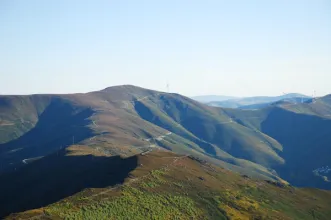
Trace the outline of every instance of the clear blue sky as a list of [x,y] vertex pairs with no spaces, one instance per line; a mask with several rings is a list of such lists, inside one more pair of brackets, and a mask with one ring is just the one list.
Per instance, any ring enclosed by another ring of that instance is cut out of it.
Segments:
[[98,1],[48,0],[0,0],[0,94],[61,93],[86,92],[105,88],[112,85],[131,84],[152,89],[165,91],[167,80],[170,85],[170,91],[189,96],[211,94],[241,96],[264,95],[277,95],[290,92],[298,92],[311,95],[315,89],[318,95],[324,95],[331,92],[331,0],[325,0],[244,0],[240,1],[204,0],[139,0]]

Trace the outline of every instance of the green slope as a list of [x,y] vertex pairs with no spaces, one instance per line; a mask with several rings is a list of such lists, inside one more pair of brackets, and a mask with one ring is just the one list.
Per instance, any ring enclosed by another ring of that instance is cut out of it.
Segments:
[[[116,160],[122,172],[112,170],[104,179],[91,180],[99,176],[95,175],[85,177],[85,183],[89,183],[84,190],[66,197],[56,203],[36,205],[37,209],[9,215],[4,219],[25,219],[29,218],[38,219],[302,219],[329,219],[331,215],[331,209],[329,205],[331,198],[331,191],[295,188],[279,182],[275,182],[256,180],[219,168],[200,160],[165,152],[153,152],[144,156],[140,155],[124,159],[104,158],[93,163],[91,158],[86,158],[86,163],[95,164],[91,166],[84,166],[86,174],[90,174],[100,166],[111,165]],[[63,174],[72,174],[71,180],[76,176],[82,179],[81,173],[72,168]],[[122,185],[115,185],[116,182],[108,183],[107,187],[101,185],[116,176],[118,180],[124,181]],[[67,190],[75,184],[66,186],[61,183],[62,188],[59,192]],[[28,185],[29,190],[37,189],[35,185]],[[35,174],[36,180],[41,176],[42,172]],[[32,195],[31,201],[38,196]],[[38,179],[44,184],[46,180]],[[69,161],[76,159],[65,159]],[[60,167],[53,167],[53,170]]]
[[[242,125],[232,120],[227,113],[204,105],[179,95],[167,95],[165,94],[159,97],[146,99],[140,102],[135,103],[136,110],[140,117],[183,137],[187,138],[196,143],[208,154],[217,157],[219,152],[225,152],[239,159],[244,159],[269,167],[283,163],[283,159],[278,156],[277,151],[281,150],[281,146],[275,142],[265,143],[266,136]],[[204,141],[212,145],[204,145],[196,140]]]

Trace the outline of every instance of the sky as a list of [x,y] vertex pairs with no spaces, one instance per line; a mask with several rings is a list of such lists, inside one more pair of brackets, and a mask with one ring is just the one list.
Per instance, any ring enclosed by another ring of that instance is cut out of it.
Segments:
[[116,85],[129,84],[167,92],[167,83],[169,83],[169,91],[189,96],[202,95],[228,95],[235,96],[280,95],[284,93],[296,92],[311,95],[316,89],[316,95],[321,96],[331,93],[331,0],[240,0],[227,1],[219,0],[139,0],[95,1],[73,0],[0,0],[0,94],[73,93],[93,91]]

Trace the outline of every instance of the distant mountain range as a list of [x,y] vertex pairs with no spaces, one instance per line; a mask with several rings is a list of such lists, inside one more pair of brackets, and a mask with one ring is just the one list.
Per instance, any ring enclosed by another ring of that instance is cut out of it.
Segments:
[[236,99],[238,97],[228,96],[211,95],[206,95],[202,96],[198,96],[190,97],[193,99],[200,102],[204,103],[215,102],[219,102],[228,100],[232,99]]
[[311,99],[311,97],[300,94],[294,93],[290,93],[285,95],[272,97],[266,96],[247,97],[241,98],[222,96],[205,96],[191,97],[195,100],[206,104],[211,106],[229,108],[239,108],[246,109],[259,108],[264,107],[273,103],[280,101],[292,102],[293,103],[306,102]]
[[[237,101],[242,106],[257,105],[256,101],[267,103],[274,103],[255,109],[225,108],[209,106],[178,94],[160,92],[129,85],[123,85],[83,94],[12,96],[0,96],[0,176],[9,181],[0,181],[0,194],[13,195],[0,198],[0,204],[16,204],[18,199],[29,204],[29,200],[19,199],[26,185],[32,191],[41,189],[40,199],[49,189],[42,189],[36,176],[45,176],[48,170],[54,170],[47,175],[55,175],[49,181],[63,181],[73,175],[78,175],[83,181],[87,181],[81,172],[76,170],[62,178],[61,169],[76,165],[82,162],[81,169],[88,170],[89,157],[80,157],[88,154],[100,157],[121,156],[127,158],[143,152],[166,150],[199,158],[215,165],[256,178],[289,183],[296,186],[313,187],[331,189],[331,171],[324,167],[331,167],[331,95],[315,99],[305,97],[302,103],[297,93],[279,97],[267,97],[245,98]],[[97,167],[104,163],[108,164],[107,159],[92,163]],[[71,159],[63,156],[66,148],[70,150]],[[67,192],[63,192],[66,196],[78,189],[74,188]],[[24,173],[18,184],[17,173]],[[58,197],[54,194],[50,202],[58,201]],[[21,192],[15,185],[22,187]],[[122,163],[118,158],[117,165]],[[110,169],[110,173],[118,172]],[[103,179],[99,179],[102,188],[102,184]],[[108,166],[113,166],[111,162]]]

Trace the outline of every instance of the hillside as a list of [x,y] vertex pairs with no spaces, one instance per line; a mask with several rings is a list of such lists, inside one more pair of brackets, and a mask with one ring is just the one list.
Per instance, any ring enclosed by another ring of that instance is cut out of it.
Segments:
[[92,154],[113,155],[128,157],[147,150],[162,148],[181,154],[189,154],[200,158],[219,166],[254,177],[271,180],[285,180],[296,186],[305,186],[331,189],[331,185],[329,181],[331,172],[321,169],[331,165],[329,141],[331,124],[331,106],[329,96],[318,99],[305,103],[293,103],[283,102],[257,110],[226,109],[208,106],[180,95],[155,91],[128,85],[123,85],[84,94],[16,96],[0,96],[0,103],[1,110],[0,119],[1,123],[0,152],[1,165],[0,173],[14,171],[29,164],[33,164],[43,157],[60,151],[72,145],[78,145],[90,149]]
[[24,165],[23,160],[37,158],[44,156],[72,144],[74,136],[76,143],[93,136],[92,130],[88,128],[88,123],[87,118],[91,117],[93,111],[88,107],[83,107],[75,104],[61,97],[46,95],[34,95],[32,96],[10,96],[0,97],[0,120],[2,123],[0,126],[0,155],[1,165],[0,172],[8,170],[13,170],[20,166]]
[[283,166],[274,167],[278,174],[284,179],[297,186],[311,186],[330,189],[331,170],[325,167],[330,167],[331,161],[330,153],[331,149],[329,145],[331,134],[331,115],[330,98],[324,97],[309,103],[297,104],[286,103],[281,105],[271,106],[263,109],[252,111],[233,110],[227,109],[228,114],[235,118],[240,123],[266,135],[278,141],[281,145],[283,149],[279,154],[286,162]]
[[[56,163],[49,171],[56,175],[49,180],[43,177],[47,170],[37,170],[31,177],[20,182],[20,186],[26,186],[31,195],[24,195],[18,204],[15,196],[7,198],[5,205],[15,207],[12,209],[21,213],[8,215],[6,219],[146,219],[302,219],[329,219],[331,215],[329,203],[331,196],[331,192],[314,189],[300,189],[278,182],[255,180],[212,165],[203,161],[190,157],[177,155],[169,152],[156,151],[143,155],[136,155],[128,158],[108,157],[77,156],[76,154],[88,154],[81,148],[71,148],[67,153],[66,163],[76,164],[80,160],[84,160],[84,164],[76,165],[63,173],[58,171],[64,163]],[[56,189],[51,187],[56,176],[59,181],[69,176],[68,185],[60,181]],[[15,175],[21,175],[36,168],[31,164],[21,170]],[[20,195],[22,188],[15,189],[9,188],[8,194]],[[49,199],[51,194],[57,198],[64,196],[60,201],[54,203]],[[51,157],[47,162],[43,159],[36,162],[35,166],[52,161]],[[41,203],[42,195],[49,200],[45,203]],[[104,169],[95,173],[100,167]],[[21,212],[26,209],[33,209],[28,211]],[[120,169],[113,169],[114,165]],[[39,185],[44,187],[38,189]]]

